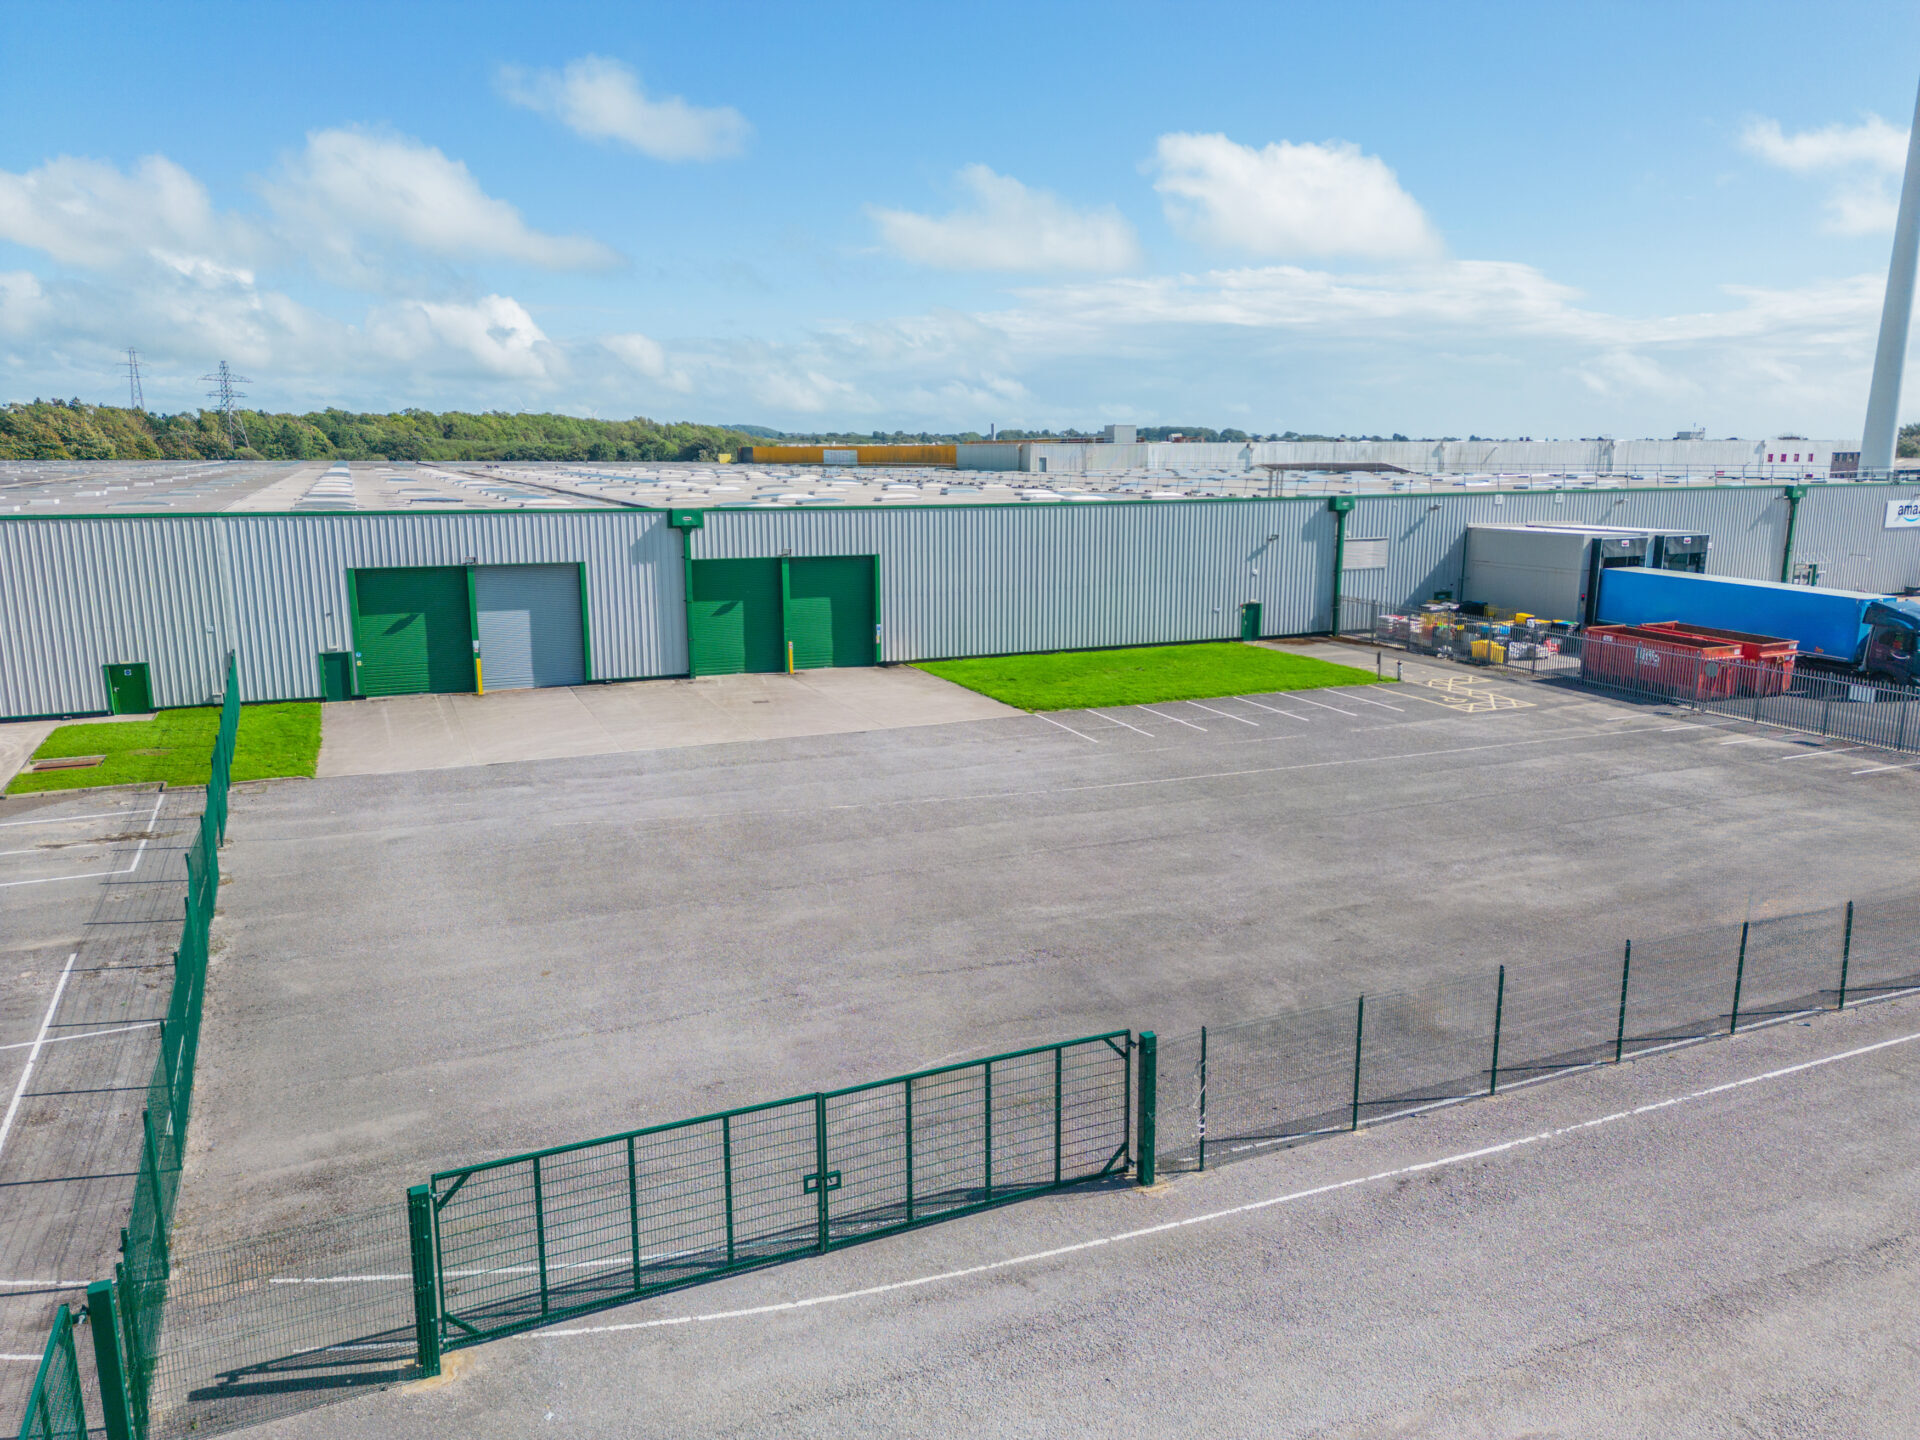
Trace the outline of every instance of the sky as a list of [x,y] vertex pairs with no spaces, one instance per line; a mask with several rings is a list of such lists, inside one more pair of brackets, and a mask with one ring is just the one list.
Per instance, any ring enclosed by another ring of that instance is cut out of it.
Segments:
[[[1859,436],[1920,63],[1920,8],[1890,3],[1436,4],[527,4],[68,4],[13,7],[0,53],[0,401],[56,396],[125,404],[125,350],[139,349],[150,409],[202,406],[206,374],[227,359],[255,408],[538,410],[860,432],[1176,424],[1333,434],[1593,436]],[[1901,419],[1920,419],[1920,385],[1909,385]]]

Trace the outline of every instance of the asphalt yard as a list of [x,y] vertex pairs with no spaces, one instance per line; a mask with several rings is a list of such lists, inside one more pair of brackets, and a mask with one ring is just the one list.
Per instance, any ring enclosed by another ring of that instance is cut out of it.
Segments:
[[64,1300],[79,1309],[86,1283],[110,1274],[130,1202],[141,1136],[140,1117],[167,995],[185,888],[184,855],[199,807],[199,792],[163,793],[153,786],[0,801],[0,957],[6,980],[0,992],[0,1357],[0,1414],[11,1414],[25,1398],[55,1307]]
[[1408,666],[1403,685],[1162,705],[400,775],[267,784],[236,791],[181,1227],[190,1248],[390,1201],[434,1169],[1113,1027],[1168,1033],[1588,951],[1617,953],[1619,943],[1909,887],[1914,775],[1772,736],[1749,738],[1675,712]]
[[1347,1440],[1378,1436],[1906,1437],[1920,1399],[1908,1323],[1920,1276],[1911,1198],[1920,1174],[1910,1117],[1920,1074],[1920,1006],[1909,999],[1751,1032],[1153,1187],[1074,1191],[591,1316],[450,1355],[443,1377],[277,1421],[260,1435],[358,1440],[415,1434],[711,1437],[1252,1435]]

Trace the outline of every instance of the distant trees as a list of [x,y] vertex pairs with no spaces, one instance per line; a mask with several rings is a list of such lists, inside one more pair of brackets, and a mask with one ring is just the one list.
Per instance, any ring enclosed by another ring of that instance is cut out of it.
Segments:
[[370,459],[448,461],[531,461],[708,460],[751,443],[753,438],[736,428],[645,419],[608,421],[553,414],[404,411],[393,414],[360,413],[334,409],[302,415],[241,411],[251,447],[236,454],[217,410],[168,415],[69,400],[36,401],[0,406],[0,459]]

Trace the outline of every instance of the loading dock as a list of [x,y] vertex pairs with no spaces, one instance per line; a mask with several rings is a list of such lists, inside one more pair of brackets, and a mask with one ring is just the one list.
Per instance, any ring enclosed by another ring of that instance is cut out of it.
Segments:
[[689,627],[690,671],[695,676],[865,666],[877,663],[877,557],[875,556],[777,557],[690,561]]
[[472,587],[465,567],[406,567],[355,570],[350,573],[357,692],[363,696],[472,692],[477,688],[472,621]]
[[581,566],[567,564],[478,566],[472,571],[477,639],[478,686],[484,691],[578,685],[588,680],[588,669],[583,618]]

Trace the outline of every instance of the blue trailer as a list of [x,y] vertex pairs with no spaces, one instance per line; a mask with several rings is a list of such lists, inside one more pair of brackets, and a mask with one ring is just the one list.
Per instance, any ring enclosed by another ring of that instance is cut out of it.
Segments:
[[1920,678],[1920,600],[1781,583],[1679,573],[1636,567],[1604,570],[1596,616],[1602,624],[1640,624],[1664,621],[1797,640],[1800,654],[1911,684]]

